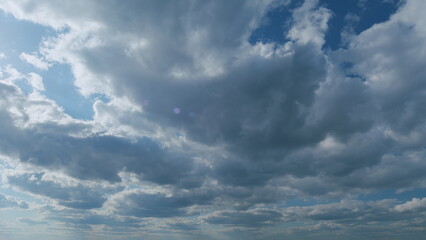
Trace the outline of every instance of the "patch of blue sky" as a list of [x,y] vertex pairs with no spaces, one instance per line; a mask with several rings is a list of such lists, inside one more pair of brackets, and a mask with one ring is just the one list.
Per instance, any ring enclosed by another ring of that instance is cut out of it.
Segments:
[[31,211],[32,210],[24,209],[10,209],[6,208],[0,210],[1,212],[1,217],[3,221],[11,222],[12,221],[16,220],[17,218],[28,217],[29,217],[29,211]]
[[[403,1],[401,0],[321,0],[319,5],[328,9],[332,12],[332,17],[328,23],[329,28],[325,36],[325,41],[324,48],[334,50],[345,46],[341,35],[342,31],[351,28],[356,35],[376,24],[388,20],[393,13],[395,13]],[[287,41],[286,35],[291,25],[292,17],[292,11],[301,5],[304,2],[300,0],[292,0],[290,4],[272,9],[266,14],[260,26],[253,32],[249,38],[249,43],[254,44],[260,42],[266,43],[273,42],[282,44]]]
[[346,29],[351,28],[354,34],[358,34],[369,28],[375,24],[387,21],[391,15],[395,13],[401,4],[402,0],[325,0],[321,0],[321,5],[332,11],[333,15],[329,22],[329,28],[325,36],[325,43],[324,48],[334,50],[344,47],[341,34]]
[[291,25],[292,15],[292,10],[300,6],[304,2],[300,1],[292,1],[287,5],[279,6],[270,10],[264,17],[261,22],[260,26],[254,30],[248,40],[252,44],[256,44],[257,42],[268,43],[273,42],[282,44],[288,41],[286,34],[289,30]]
[[88,98],[86,98],[80,94],[78,88],[73,84],[74,78],[69,65],[63,64],[55,64],[43,75],[44,81],[44,85],[46,90],[44,93],[47,97],[53,100],[64,109],[64,112],[75,118],[88,120],[92,118],[94,112],[92,107],[95,96]]
[[32,52],[37,51],[39,44],[41,41],[43,36],[54,33],[52,29],[39,25],[26,21],[16,20],[12,15],[0,10],[0,30],[1,34],[0,41],[0,51],[7,55],[9,60],[14,62],[18,59],[21,52]]
[[[33,71],[43,77],[43,82],[45,89],[42,93],[49,98],[53,100],[64,109],[64,112],[76,119],[81,119],[88,120],[92,119],[94,112],[92,107],[94,99],[100,99],[103,101],[108,101],[103,96],[96,95],[86,98],[80,94],[78,89],[74,84],[74,77],[68,65],[64,64],[54,64],[47,70],[41,70],[26,62],[20,58],[20,54],[24,52],[29,54],[36,53],[43,38],[54,36],[59,33],[51,28],[25,21],[15,19],[11,14],[8,14],[0,10],[0,31],[2,35],[0,39],[0,53],[4,54],[6,58],[0,60],[2,66],[10,65],[15,68],[20,72],[26,74]],[[24,81],[18,81],[17,85],[26,93],[32,92],[32,88]]]

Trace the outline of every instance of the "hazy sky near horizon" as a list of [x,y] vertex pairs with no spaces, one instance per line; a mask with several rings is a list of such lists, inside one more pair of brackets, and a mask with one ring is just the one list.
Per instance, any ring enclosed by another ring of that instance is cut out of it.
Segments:
[[261,1],[225,0],[202,1],[82,0],[65,1],[47,0],[1,0],[0,5],[0,239],[22,240],[27,239],[187,239],[220,240],[224,239],[385,240],[423,239],[426,234],[426,16],[426,0],[265,0]]

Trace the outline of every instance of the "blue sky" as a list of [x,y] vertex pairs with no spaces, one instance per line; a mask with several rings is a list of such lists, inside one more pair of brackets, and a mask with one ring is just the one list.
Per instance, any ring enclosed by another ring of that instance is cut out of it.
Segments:
[[0,239],[213,239],[355,239],[422,239],[426,232],[426,116],[423,110],[425,95],[426,35],[424,10],[426,2],[421,0],[283,0],[247,1],[103,1],[3,0],[0,7]]

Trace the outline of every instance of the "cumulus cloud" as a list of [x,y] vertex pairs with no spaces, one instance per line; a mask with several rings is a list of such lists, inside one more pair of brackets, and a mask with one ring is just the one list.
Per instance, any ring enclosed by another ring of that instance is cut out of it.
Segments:
[[32,72],[25,74],[22,73],[17,70],[10,65],[6,65],[8,66],[2,67],[0,69],[0,82],[6,83],[15,85],[18,81],[23,80],[27,83],[35,90],[40,91],[44,91],[45,89],[44,88],[43,79],[39,74]]
[[330,18],[332,14],[329,10],[323,7],[318,7],[319,0],[306,0],[301,7],[296,9],[293,13],[293,19],[294,23],[286,36],[293,40],[299,42],[303,44],[310,42],[320,47],[324,44],[325,40],[324,39],[325,32],[327,31],[328,25],[327,23]]
[[[43,95],[43,77],[35,73],[21,73],[10,65],[1,68],[0,97],[0,152],[13,159],[14,163],[27,166],[26,172],[7,173],[7,183],[22,191],[46,198],[63,207],[85,213],[71,217],[50,208],[53,219],[78,226],[115,224],[120,221],[110,214],[135,221],[124,222],[136,227],[141,219],[164,219],[202,215],[203,224],[216,224],[224,227],[265,228],[284,222],[319,221],[317,229],[338,228],[343,224],[420,218],[423,213],[413,214],[413,210],[424,209],[424,199],[417,199],[404,203],[388,200],[369,202],[350,200],[329,204],[304,207],[277,208],[282,201],[304,198],[336,198],[388,189],[394,190],[426,186],[423,143],[425,139],[424,90],[425,41],[424,17],[420,10],[426,7],[422,1],[408,1],[387,21],[373,26],[358,35],[352,33],[345,38],[345,49],[326,51],[322,49],[332,13],[320,1],[308,0],[290,10],[289,30],[281,34],[287,38],[285,43],[249,43],[248,38],[274,7],[288,7],[288,1],[217,1],[206,2],[180,1],[107,1],[76,1],[64,3],[45,1],[2,1],[0,7],[17,17],[57,29],[57,35],[44,38],[37,54],[21,53],[20,58],[45,71],[54,63],[69,64],[75,79],[74,83],[83,95],[100,94],[105,97],[94,101],[92,121],[75,120],[52,100]],[[48,178],[50,171],[71,178],[76,182],[72,186]],[[34,89],[27,95],[17,85],[23,79]],[[169,223],[169,228],[195,230],[188,225]],[[100,185],[119,186],[110,192]],[[42,170],[28,171],[31,166]]]
[[426,198],[419,199],[417,198],[412,199],[412,200],[402,204],[395,206],[395,208],[394,209],[399,212],[410,211],[425,211],[426,207]]

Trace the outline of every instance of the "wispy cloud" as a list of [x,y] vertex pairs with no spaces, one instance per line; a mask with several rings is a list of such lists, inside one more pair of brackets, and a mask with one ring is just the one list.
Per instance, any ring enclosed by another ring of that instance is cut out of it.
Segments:
[[52,65],[41,59],[35,55],[29,54],[24,52],[20,54],[20,58],[24,61],[32,65],[37,68],[44,70],[46,70]]

